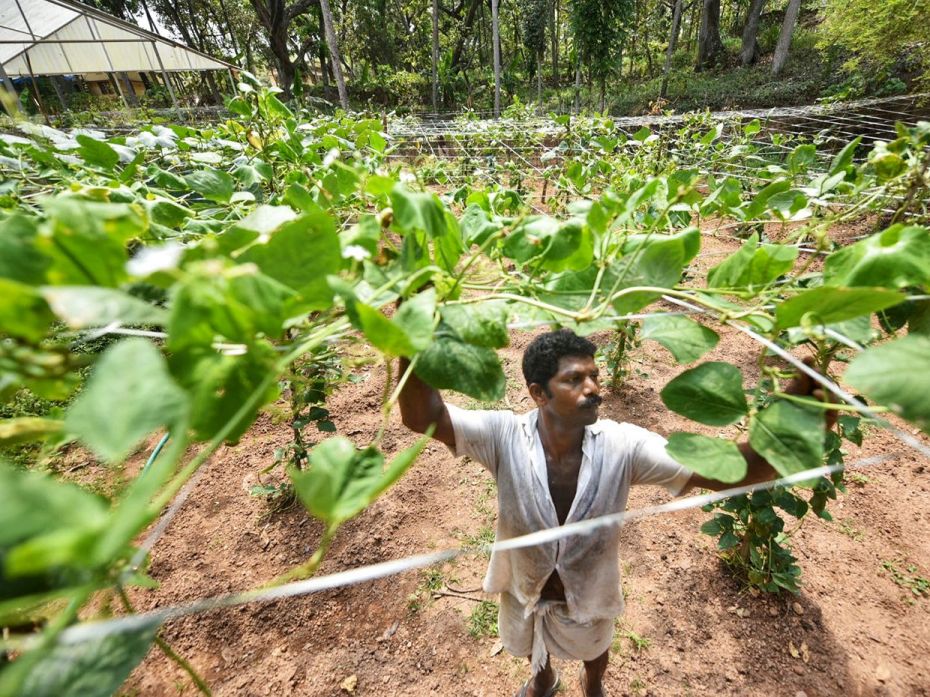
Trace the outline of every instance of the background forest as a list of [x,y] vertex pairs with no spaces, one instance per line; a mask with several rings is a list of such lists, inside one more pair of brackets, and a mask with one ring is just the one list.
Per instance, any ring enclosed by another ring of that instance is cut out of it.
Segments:
[[[624,115],[671,109],[756,107],[797,104],[902,93],[926,85],[930,63],[930,3],[911,0],[551,0],[84,0],[106,12],[176,36],[188,44],[274,80],[288,97],[307,102],[320,98],[349,107],[444,112],[470,109],[480,112],[516,109],[530,103],[540,110],[596,109]],[[207,76],[191,78],[206,102],[216,99],[217,87]]]

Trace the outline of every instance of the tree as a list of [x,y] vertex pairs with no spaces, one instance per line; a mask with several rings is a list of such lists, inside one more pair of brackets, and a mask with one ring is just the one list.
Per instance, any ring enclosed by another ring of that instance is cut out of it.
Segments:
[[546,44],[546,25],[548,21],[548,10],[549,0],[526,0],[523,9],[522,23],[523,27],[523,42],[527,52],[527,62],[528,74],[531,78],[535,75],[537,79],[537,85],[538,99],[541,100],[542,74],[542,57],[544,53]]
[[840,45],[849,51],[850,55],[845,65],[846,69],[860,69],[877,77],[903,57],[922,68],[924,84],[930,83],[930,44],[927,40],[927,28],[930,24],[930,3],[910,0],[884,0],[878,3],[871,0],[827,0],[824,12],[824,20],[820,28],[822,35],[821,46]]
[[699,72],[712,67],[718,63],[724,52],[719,30],[721,5],[720,0],[703,0],[703,5],[698,42],[698,55],[695,69]]
[[758,59],[759,48],[757,38],[761,14],[767,0],[751,0],[750,6],[742,35],[742,43],[740,55],[741,63],[744,67],[748,66],[754,63]]
[[573,0],[571,7],[571,26],[580,61],[588,65],[591,77],[599,83],[600,101],[600,109],[605,110],[605,90],[606,80],[619,65],[629,25],[633,15],[634,0]]
[[438,112],[438,86],[439,44],[439,0],[432,0],[432,107],[434,112]]
[[673,55],[676,49],[680,30],[684,0],[675,0],[671,27],[663,75],[663,79],[660,91],[660,97],[664,99],[667,95],[667,90]]
[[786,12],[780,35],[777,43],[773,63],[773,74],[777,76],[783,68],[787,60],[790,45],[800,8],[801,0],[790,0]]
[[494,117],[499,119],[500,111],[500,95],[501,69],[500,46],[499,13],[499,0],[491,0],[492,24],[492,40],[494,83]]
[[[286,97],[291,97],[296,70],[291,56],[291,48],[289,44],[292,22],[314,4],[317,0],[297,0],[288,6],[284,0],[250,0],[260,22],[267,32],[267,37],[270,51],[276,59],[278,71],[278,79]],[[302,51],[296,55],[302,55]]]
[[328,0],[319,0],[320,8],[322,13],[326,42],[328,46],[332,60],[332,67],[334,76],[337,86],[341,106],[345,110],[349,109],[348,97],[344,78],[342,70],[342,61],[335,32],[332,11]]

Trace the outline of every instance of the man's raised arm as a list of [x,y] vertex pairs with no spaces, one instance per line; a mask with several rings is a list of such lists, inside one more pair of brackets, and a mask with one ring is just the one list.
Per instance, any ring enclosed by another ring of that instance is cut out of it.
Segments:
[[[454,449],[455,437],[450,416],[439,391],[425,383],[412,372],[400,392],[398,400],[403,424],[414,432],[423,433],[433,424],[437,425],[432,437]],[[409,367],[409,360],[401,357],[399,366],[401,376]]]

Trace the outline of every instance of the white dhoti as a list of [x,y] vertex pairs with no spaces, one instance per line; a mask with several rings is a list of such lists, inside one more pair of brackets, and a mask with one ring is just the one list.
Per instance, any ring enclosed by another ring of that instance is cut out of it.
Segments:
[[580,623],[569,618],[567,603],[559,601],[540,601],[532,611],[526,608],[511,594],[505,592],[500,594],[499,631],[502,644],[507,651],[516,656],[530,656],[533,675],[545,668],[548,653],[560,659],[588,661],[596,659],[608,649],[613,637],[614,619],[602,619]]

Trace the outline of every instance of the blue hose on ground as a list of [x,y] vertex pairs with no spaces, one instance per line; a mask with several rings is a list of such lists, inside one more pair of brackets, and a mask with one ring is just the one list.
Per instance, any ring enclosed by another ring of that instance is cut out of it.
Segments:
[[162,449],[169,439],[170,435],[169,433],[165,433],[155,447],[142,469],[140,476],[144,476],[157,458]]

